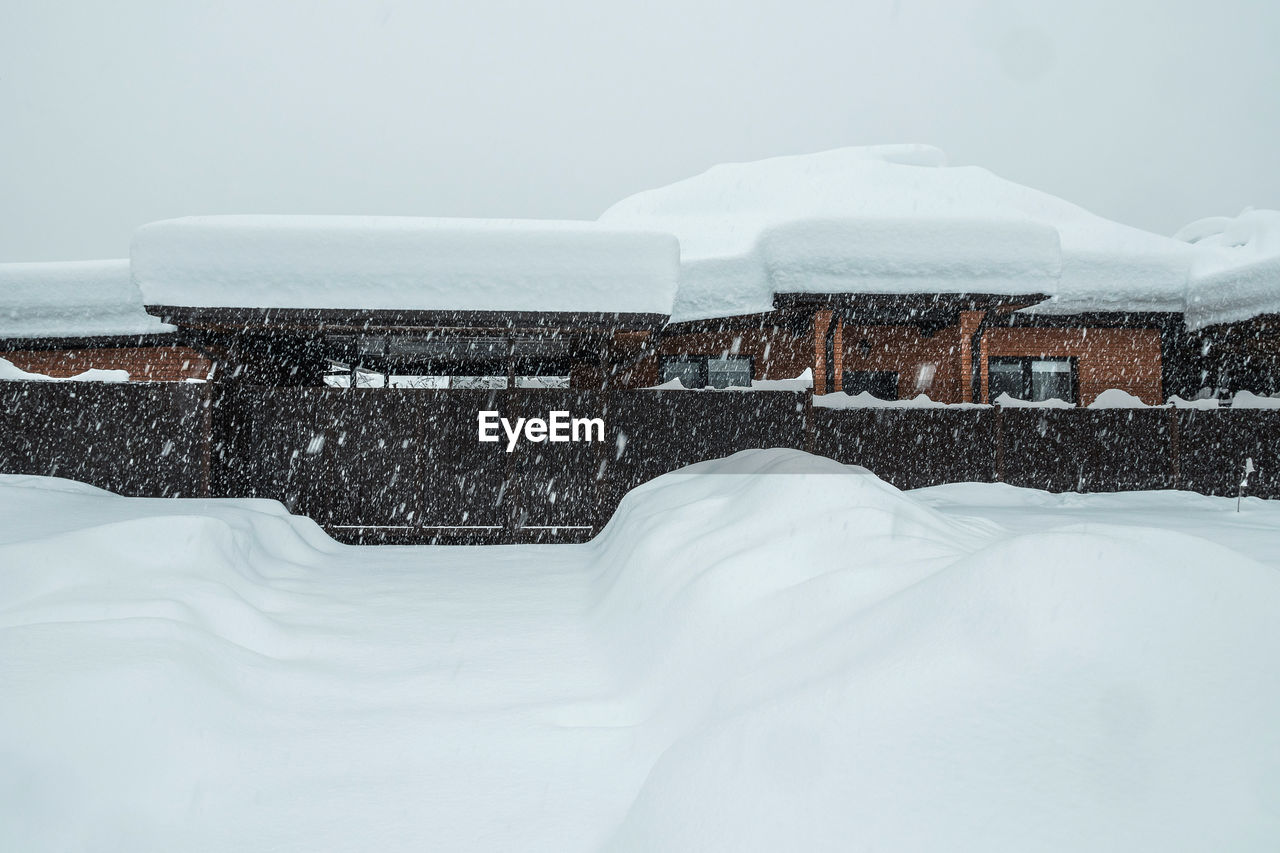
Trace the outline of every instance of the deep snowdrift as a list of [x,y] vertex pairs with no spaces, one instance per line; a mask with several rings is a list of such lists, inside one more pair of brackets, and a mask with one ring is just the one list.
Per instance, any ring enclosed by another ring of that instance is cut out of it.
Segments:
[[679,246],[672,235],[585,222],[337,216],[205,216],[162,221],[143,226],[135,233],[131,254],[133,275],[148,305],[269,308],[618,312],[669,314],[679,272]]
[[131,280],[128,260],[106,260],[77,262],[0,264],[0,338],[112,336],[169,332],[174,328],[146,313],[140,293]]
[[776,292],[966,292],[1020,294],[1043,293],[1056,298],[1040,310],[1063,312],[1090,310],[1180,310],[1193,250],[1184,243],[1103,219],[1059,198],[1010,182],[977,167],[948,167],[943,152],[924,145],[886,145],[719,165],[700,175],[619,201],[600,217],[604,223],[669,231],[681,239],[682,271],[674,318],[683,320],[770,310]]
[[863,471],[791,451],[754,451],[665,476],[632,492],[604,533],[590,545],[486,548],[350,548],[268,501],[129,500],[61,480],[0,477],[0,834],[12,849],[246,850],[623,849],[1271,850],[1280,834],[1280,658],[1280,506],[1171,493],[1061,497],[991,484],[900,493]]

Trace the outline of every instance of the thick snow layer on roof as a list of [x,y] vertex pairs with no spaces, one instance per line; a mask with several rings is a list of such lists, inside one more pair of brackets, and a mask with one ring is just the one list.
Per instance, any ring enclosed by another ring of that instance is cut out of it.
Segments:
[[131,282],[128,260],[0,264],[0,338],[83,337],[143,334],[172,331],[173,327],[146,313],[140,293]]
[[338,216],[210,216],[161,221],[137,230],[132,249],[133,274],[148,304],[196,307],[535,311],[669,313],[679,271],[679,245],[673,236],[588,222],[440,219]]
[[1181,310],[1191,250],[1178,241],[1106,220],[1053,196],[1007,181],[977,167],[948,167],[943,152],[922,144],[839,149],[822,153],[716,166],[701,175],[624,199],[600,216],[603,222],[671,231],[681,239],[683,270],[673,319],[691,319],[770,310],[774,292],[927,292],[1047,293],[1055,298],[1041,310]]
[[1247,210],[1237,217],[1212,217],[1194,222],[1180,230],[1174,237],[1192,244],[1196,252],[1186,296],[1187,323],[1193,328],[1248,319],[1259,314],[1280,312],[1280,210]]

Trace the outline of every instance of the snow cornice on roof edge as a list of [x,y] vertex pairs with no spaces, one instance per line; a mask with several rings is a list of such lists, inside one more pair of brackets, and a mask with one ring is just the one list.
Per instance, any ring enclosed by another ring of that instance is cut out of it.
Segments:
[[174,328],[145,312],[141,295],[131,280],[128,259],[64,262],[0,263],[0,339],[40,339],[105,338],[174,332]]
[[163,221],[144,226],[135,233],[132,250],[132,275],[148,305],[199,308],[422,311],[553,312],[670,315],[679,275],[679,245],[674,236],[656,231],[572,221],[443,219],[340,216],[208,216]]

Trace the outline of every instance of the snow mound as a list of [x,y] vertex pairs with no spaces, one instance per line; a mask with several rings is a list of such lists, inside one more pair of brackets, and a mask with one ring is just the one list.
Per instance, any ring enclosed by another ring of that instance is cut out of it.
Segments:
[[731,386],[720,388],[709,386],[702,388],[690,388],[685,386],[680,378],[675,378],[651,387],[646,390],[675,390],[698,391],[731,392],[756,391],[782,391],[803,392],[813,387],[812,368],[806,368],[795,377],[783,379],[751,380],[750,386]]
[[135,233],[132,249],[133,276],[149,305],[200,307],[611,312],[669,314],[679,272],[679,245],[672,235],[585,222],[334,216],[206,216],[163,221],[144,226]]
[[1176,533],[1099,525],[1009,538],[967,557],[860,611],[835,616],[822,586],[798,591],[786,605],[794,624],[809,624],[783,652],[759,658],[752,668],[729,674],[702,724],[663,753],[609,850],[1127,850],[1268,849],[1280,829],[1280,739],[1273,722],[1280,709],[1280,687],[1262,675],[1280,656],[1280,628],[1273,615],[1280,598],[1280,574],[1223,547]]
[[87,381],[110,382],[124,382],[129,380],[130,375],[128,371],[121,369],[114,369],[110,370],[93,368],[70,377],[54,377],[21,369],[5,358],[0,358],[0,380],[41,381]]
[[956,403],[952,404],[933,400],[926,394],[919,394],[914,397],[895,400],[886,400],[876,397],[867,390],[854,395],[847,392],[834,392],[814,397],[813,403],[814,407],[838,409],[879,408],[909,409],[924,408],[962,409],[981,409],[990,408],[989,404],[965,403]]
[[716,166],[701,175],[621,200],[599,218],[605,223],[670,231],[681,240],[682,276],[672,319],[686,320],[771,310],[774,292],[907,293],[924,292],[1047,293],[1055,298],[1039,310],[1062,312],[1089,310],[1180,310],[1192,251],[1183,243],[1106,220],[1064,201],[1000,178],[978,167],[947,167],[945,155],[930,146],[907,145],[840,149],[814,154]]
[[0,338],[82,337],[148,334],[174,331],[172,327],[145,312],[141,294],[132,282],[128,259],[76,262],[0,264]]
[[1236,409],[1280,409],[1280,397],[1274,396],[1260,396],[1246,390],[1242,390],[1233,395],[1231,408]]
[[1191,223],[1174,236],[1194,245],[1196,255],[1186,296],[1186,315],[1188,326],[1194,329],[1216,324],[1246,320],[1259,314],[1280,312],[1280,210],[1247,210],[1237,217],[1214,217]]
[[1138,397],[1121,389],[1111,388],[1099,393],[1087,408],[1092,409],[1143,408],[1150,407]]
[[[720,668],[736,663],[735,655],[770,630],[781,640],[793,630],[784,600],[795,587],[813,583],[852,608],[891,594],[985,541],[989,529],[952,520],[918,504],[865,469],[792,450],[743,451],[728,458],[700,463],[642,485],[627,495],[598,540],[595,623],[616,651],[618,664],[642,693],[650,689],[662,697],[684,689],[676,714]],[[896,560],[904,540],[913,543],[910,566]],[[833,574],[847,573],[848,583],[828,584]],[[851,536],[859,542],[855,553],[846,548]]]
[[1074,404],[1058,398],[1051,398],[1039,401],[1030,401],[1013,397],[1006,392],[1001,394],[993,401],[993,405],[1011,408],[1043,408],[1048,409],[1073,408]]

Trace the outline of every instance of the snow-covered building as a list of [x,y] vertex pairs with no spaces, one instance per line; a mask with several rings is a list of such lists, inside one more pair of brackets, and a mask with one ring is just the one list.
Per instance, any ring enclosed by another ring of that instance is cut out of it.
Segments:
[[627,365],[642,356],[650,337],[668,321],[679,275],[679,246],[672,235],[590,222],[307,216],[211,216],[157,222],[137,230],[132,248],[132,275],[151,313],[204,338],[206,351],[224,366],[223,378],[267,385],[363,384],[432,387],[598,387],[626,380]]
[[1016,397],[1062,397],[1085,405],[1105,389],[1119,388],[1152,404],[1190,390],[1182,353],[1189,346],[1181,329],[1185,292],[1196,249],[1186,243],[1106,220],[1058,198],[1010,182],[977,167],[948,167],[943,153],[926,145],[855,148],[715,167],[701,175],[624,199],[600,216],[604,223],[669,231],[681,240],[681,280],[670,324],[663,331],[648,376],[653,381],[734,384],[787,377],[811,367],[816,391],[868,392],[892,399],[923,394],[944,402],[987,401],[1006,391]]
[[0,358],[9,363],[6,372],[65,378],[93,371],[126,371],[135,380],[175,380],[206,377],[210,364],[175,328],[146,312],[141,296],[131,279],[128,259],[76,262],[0,264]]
[[1280,390],[1280,210],[1246,210],[1237,217],[1214,217],[1190,223],[1174,236],[1192,245],[1196,251],[1186,294],[1186,321],[1199,345],[1201,370],[1206,374],[1205,382],[1216,387],[1274,393]]
[[894,399],[924,395],[943,403],[989,402],[1002,394],[1034,400],[1056,397],[1085,406],[1111,388],[1151,403],[1235,390],[1280,392],[1280,212],[1258,211],[1195,223],[1171,239],[1107,220],[1067,202],[973,167],[954,167],[933,147],[896,144],[717,166],[700,175],[624,199],[593,222],[318,216],[211,216],[155,222],[136,232],[130,261],[0,266],[0,343],[24,369],[63,376],[90,368],[129,368],[136,378],[185,378],[193,373],[261,385],[643,388],[677,381],[688,388],[743,386],[808,375],[816,394],[838,391]]

